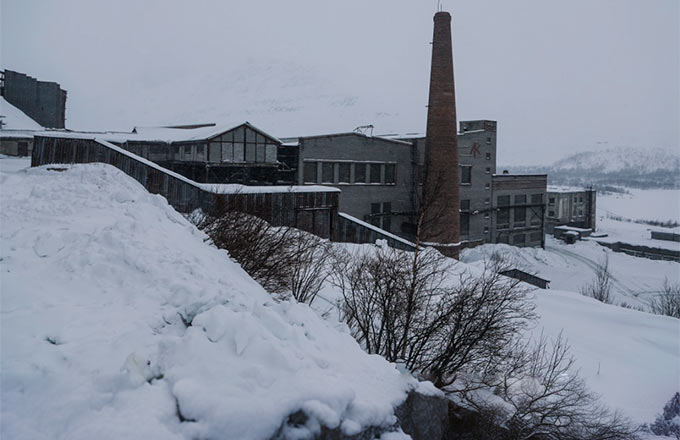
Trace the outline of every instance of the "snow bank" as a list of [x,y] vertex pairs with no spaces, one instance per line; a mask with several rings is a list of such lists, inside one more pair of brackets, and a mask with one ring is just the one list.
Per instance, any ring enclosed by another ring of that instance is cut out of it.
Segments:
[[365,354],[343,325],[323,320],[305,305],[274,302],[226,253],[205,244],[206,237],[173,210],[161,196],[148,194],[139,184],[108,164],[70,165],[63,173],[42,168],[0,173],[2,193],[0,216],[2,305],[0,379],[2,406],[1,437],[41,439],[204,438],[264,439],[273,435],[287,415],[303,408],[315,421],[353,433],[368,425],[394,424],[393,407],[405,399],[407,391],[419,385],[382,358]]

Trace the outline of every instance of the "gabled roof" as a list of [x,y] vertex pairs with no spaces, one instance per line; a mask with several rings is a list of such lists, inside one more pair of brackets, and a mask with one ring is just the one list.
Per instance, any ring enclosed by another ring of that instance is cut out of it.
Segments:
[[[157,141],[170,143],[175,142],[181,142],[207,140],[240,127],[245,126],[277,142],[281,142],[278,138],[269,134],[245,121],[245,122],[234,124],[227,124],[218,126],[214,125],[205,125],[194,128],[154,127],[135,127],[131,134],[124,134],[125,140],[136,141]],[[122,134],[116,133],[115,137],[120,138]]]

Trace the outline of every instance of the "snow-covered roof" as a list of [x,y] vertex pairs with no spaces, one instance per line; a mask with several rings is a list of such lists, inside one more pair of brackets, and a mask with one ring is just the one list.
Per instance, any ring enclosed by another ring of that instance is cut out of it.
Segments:
[[41,130],[44,128],[19,109],[5,100],[4,96],[0,96],[0,130],[4,133],[5,130]]
[[406,141],[400,140],[393,137],[378,135],[367,135],[367,134],[354,131],[350,132],[343,132],[323,134],[312,135],[308,135],[296,137],[284,138],[286,141],[286,143],[298,142],[302,139],[315,138],[329,137],[348,136],[353,135],[368,138],[372,138],[404,145],[411,145],[411,143]]
[[121,143],[128,141],[151,142],[162,142],[167,143],[196,141],[209,139],[244,125],[277,142],[281,142],[278,138],[267,133],[246,121],[246,122],[216,126],[211,125],[194,128],[150,127],[135,127],[132,132],[117,132],[113,131],[103,132],[85,132],[62,130],[57,131],[37,132],[36,135],[42,135],[54,137],[85,138],[90,139],[96,138],[110,142]]

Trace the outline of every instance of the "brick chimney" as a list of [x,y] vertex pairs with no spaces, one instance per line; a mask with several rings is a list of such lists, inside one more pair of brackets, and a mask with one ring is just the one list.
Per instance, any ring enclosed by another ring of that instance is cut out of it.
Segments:
[[434,14],[434,34],[432,44],[432,54],[425,154],[425,179],[421,200],[426,206],[423,228],[424,241],[431,243],[446,255],[458,258],[460,237],[460,203],[456,112],[451,35],[451,15],[447,12],[441,11]]

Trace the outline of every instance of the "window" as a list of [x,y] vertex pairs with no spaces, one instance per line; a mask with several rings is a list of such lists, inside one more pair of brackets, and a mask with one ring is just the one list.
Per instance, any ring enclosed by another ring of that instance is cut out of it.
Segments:
[[304,175],[303,175],[305,183],[318,183],[317,172],[317,162],[313,162],[305,161],[304,164]]
[[509,227],[509,222],[510,212],[508,208],[502,208],[497,211],[497,228],[500,229],[508,229]]
[[521,227],[525,226],[526,220],[526,208],[524,207],[515,207],[514,210],[514,217],[513,221],[515,227]]
[[489,190],[490,188],[490,183],[486,183],[485,186],[485,190]]
[[553,210],[549,210],[548,213],[548,217],[555,217],[555,211]]
[[536,226],[541,224],[542,222],[542,215],[541,211],[537,208],[536,209],[532,208],[531,210],[530,223],[532,226]]
[[525,244],[525,234],[516,234],[514,235],[513,236],[513,244]]
[[486,154],[486,160],[491,160],[491,154],[492,153],[488,152]]
[[391,202],[384,202],[382,203],[371,203],[371,213],[366,220],[371,224],[387,231],[390,231],[391,227]]
[[539,231],[535,232],[533,232],[529,234],[529,241],[532,242],[537,242],[542,241],[543,235],[543,233]]
[[489,229],[488,227],[484,227],[484,234],[488,234],[489,233]]
[[514,198],[514,203],[517,204],[525,204],[527,199],[526,195],[522,194],[524,195],[515,195]]
[[487,137],[486,142],[487,144],[491,144],[492,143],[492,139],[491,137]]
[[488,205],[490,202],[490,198],[486,197],[488,198],[485,198],[485,205]]
[[463,211],[469,211],[470,209],[470,200],[468,199],[464,200],[461,200],[460,203],[460,210]]
[[484,219],[489,219],[490,215],[489,217],[489,213],[488,211],[484,213]]
[[543,202],[543,195],[541,194],[532,194],[531,197],[531,203],[534,204],[542,204]]
[[338,182],[343,183],[350,183],[350,178],[351,164],[347,162],[342,162],[338,164]]
[[370,183],[381,183],[381,164],[371,163],[370,166],[370,173],[369,177],[370,179]]
[[184,146],[184,160],[189,161],[193,160],[192,159],[192,146]]
[[248,162],[255,162],[256,160],[256,144],[245,144],[245,161]]
[[395,173],[396,171],[396,165],[394,164],[386,164],[385,167],[385,183],[388,184],[392,184],[396,183]]
[[334,181],[334,163],[330,162],[322,162],[322,183],[333,183]]
[[366,169],[367,165],[363,163],[356,163],[355,166],[355,183],[366,183]]
[[485,169],[485,173],[488,174],[492,173],[491,172],[491,168],[490,167],[486,167]]
[[461,236],[467,236],[469,233],[469,226],[470,214],[467,212],[461,212],[460,215],[460,232]]
[[549,203],[550,205],[554,205],[555,203],[555,199],[554,197],[550,197],[549,199]]
[[461,166],[461,183],[464,184],[471,184],[471,166]]
[[506,195],[502,196],[498,196],[497,199],[497,206],[501,207],[502,206],[509,206],[510,202],[510,197],[509,195]]

